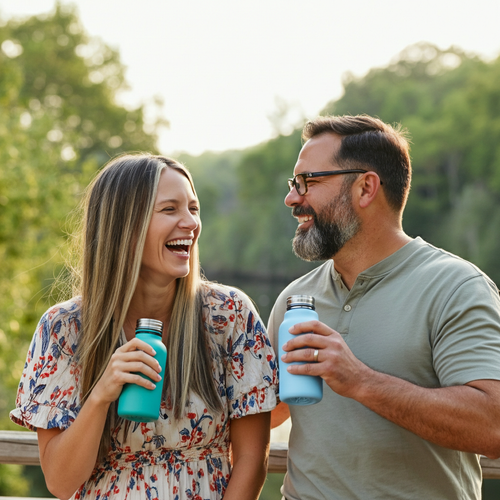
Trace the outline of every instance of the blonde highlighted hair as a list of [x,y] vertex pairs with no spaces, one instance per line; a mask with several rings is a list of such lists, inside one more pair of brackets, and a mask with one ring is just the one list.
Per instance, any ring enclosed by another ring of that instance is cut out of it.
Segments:
[[[77,353],[82,372],[80,391],[83,404],[104,372],[111,357],[118,346],[121,332],[138,279],[147,232],[152,215],[161,173],[165,168],[175,169],[187,178],[196,194],[190,173],[184,166],[169,158],[145,154],[134,155],[126,154],[112,160],[100,172],[89,186],[83,202],[85,214],[81,229],[81,263],[75,270],[75,294],[82,297],[82,321]],[[167,339],[168,360],[164,383],[164,394],[168,389],[174,411],[174,418],[183,416],[191,390],[197,393],[211,410],[218,412],[222,410],[222,404],[213,380],[209,350],[201,316],[201,289],[203,281],[201,276],[197,243],[191,247],[189,275],[178,279]],[[112,404],[101,441],[100,457],[108,452],[115,410]]]

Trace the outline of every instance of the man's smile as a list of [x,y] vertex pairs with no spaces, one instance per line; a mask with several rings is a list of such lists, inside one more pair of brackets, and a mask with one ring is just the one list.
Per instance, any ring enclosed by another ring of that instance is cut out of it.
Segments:
[[299,223],[299,225],[301,225],[311,220],[313,220],[313,216],[311,215],[300,215],[296,217]]

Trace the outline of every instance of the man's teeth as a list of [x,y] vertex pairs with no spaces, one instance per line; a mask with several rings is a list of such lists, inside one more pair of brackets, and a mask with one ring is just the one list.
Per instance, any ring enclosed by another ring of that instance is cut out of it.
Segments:
[[297,219],[300,224],[301,224],[313,219],[314,218],[310,215],[307,215],[303,216],[298,216]]

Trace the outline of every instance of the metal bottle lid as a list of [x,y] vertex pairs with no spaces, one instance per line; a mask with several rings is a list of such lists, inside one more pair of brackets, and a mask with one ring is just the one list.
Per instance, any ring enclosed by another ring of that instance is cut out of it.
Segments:
[[305,295],[292,295],[287,298],[287,310],[294,308],[308,308],[314,310],[315,308],[315,300],[313,296]]
[[158,320],[146,318],[141,318],[137,320],[136,331],[141,330],[146,330],[146,329],[151,331],[151,333],[155,333],[161,336],[163,329],[163,322]]

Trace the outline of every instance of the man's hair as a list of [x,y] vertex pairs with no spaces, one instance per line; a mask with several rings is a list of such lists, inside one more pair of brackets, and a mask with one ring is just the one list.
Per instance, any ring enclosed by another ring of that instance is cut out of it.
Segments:
[[398,124],[395,128],[378,119],[366,115],[344,116],[322,116],[310,121],[305,124],[302,135],[304,140],[308,140],[317,135],[330,132],[342,136],[340,149],[332,161],[347,169],[362,168],[375,171],[379,176],[383,184],[383,188],[387,201],[392,208],[399,212],[404,208],[409,193],[411,177],[411,162],[409,154],[409,143],[407,139],[407,131]]

